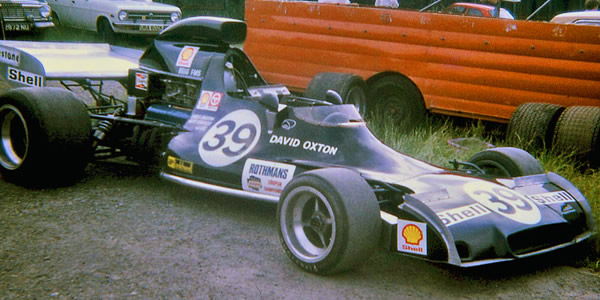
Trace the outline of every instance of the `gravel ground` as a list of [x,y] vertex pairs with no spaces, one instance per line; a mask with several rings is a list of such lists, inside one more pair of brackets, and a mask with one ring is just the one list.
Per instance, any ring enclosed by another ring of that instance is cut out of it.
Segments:
[[575,249],[524,261],[465,270],[395,255],[383,250],[377,251],[361,268],[332,276],[318,276],[306,273],[295,267],[285,255],[278,241],[275,218],[276,205],[196,191],[161,182],[153,171],[142,170],[135,166],[105,162],[90,165],[83,180],[73,186],[54,189],[29,190],[0,180],[0,289],[0,299],[120,299],[124,298],[141,299],[165,298],[170,299],[273,299],[278,298],[299,299],[423,298],[512,299],[561,298],[596,299],[600,298],[600,276],[580,267],[577,259],[585,249]]

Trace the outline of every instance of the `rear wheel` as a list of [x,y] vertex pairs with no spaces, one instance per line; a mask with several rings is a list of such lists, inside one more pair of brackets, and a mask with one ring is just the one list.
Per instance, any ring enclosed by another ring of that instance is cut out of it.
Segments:
[[417,87],[409,79],[399,76],[387,76],[376,80],[370,84],[371,91],[370,104],[371,111],[375,114],[385,114],[390,116],[401,128],[410,129],[423,124],[425,120],[426,110],[423,98]]
[[89,115],[85,106],[71,93],[65,90],[56,88],[25,88],[12,90],[0,97],[0,172],[5,179],[22,185],[35,186],[42,186],[69,183],[80,176],[91,155],[91,124]]
[[547,103],[524,103],[518,107],[512,115],[509,122],[506,136],[507,140],[510,144],[529,149],[540,148],[545,147],[550,148],[552,143],[552,138],[557,119],[565,108],[561,106]]
[[372,253],[378,244],[379,240],[381,223],[379,205],[372,190],[365,180],[355,172],[345,169],[330,168],[306,172],[293,179],[286,187],[281,195],[277,214],[280,238],[285,251],[292,261],[304,270],[315,273],[333,273],[349,269],[365,261]]
[[573,106],[567,108],[562,114],[558,120],[554,134],[553,143],[553,149],[558,152],[567,153],[574,152],[578,158],[589,161],[592,165],[597,166],[600,162],[598,155],[600,151],[600,108],[587,106]]
[[482,169],[486,174],[503,178],[515,177],[539,174],[544,173],[544,169],[536,158],[524,150],[518,148],[508,147],[499,147],[497,148],[489,149],[476,153],[469,161]]
[[362,78],[356,75],[345,73],[330,73],[326,72],[317,74],[310,82],[305,92],[305,97],[326,101],[326,90],[333,90],[339,93],[343,100],[343,104],[350,104],[354,105],[360,114],[364,117],[367,109],[367,88],[366,84]]

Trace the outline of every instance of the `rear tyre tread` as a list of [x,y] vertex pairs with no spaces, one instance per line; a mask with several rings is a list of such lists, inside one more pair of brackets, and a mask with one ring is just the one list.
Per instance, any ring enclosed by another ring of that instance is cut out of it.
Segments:
[[509,144],[521,147],[527,149],[536,149],[544,148],[551,149],[554,130],[558,119],[565,108],[559,105],[544,103],[524,103],[517,108],[511,117],[508,125],[506,137]]
[[599,154],[600,150],[600,107],[584,106],[573,106],[567,108],[558,119],[553,138],[553,148],[555,152],[573,154],[578,158],[589,163],[593,166],[598,166],[600,162]]

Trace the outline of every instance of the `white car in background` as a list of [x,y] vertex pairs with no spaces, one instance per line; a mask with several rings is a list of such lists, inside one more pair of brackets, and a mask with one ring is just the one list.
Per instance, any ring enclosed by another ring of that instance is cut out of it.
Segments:
[[550,22],[559,23],[571,24],[586,25],[591,25],[600,26],[600,11],[594,11],[591,10],[587,11],[582,11],[563,13],[555,16]]
[[116,34],[155,35],[163,29],[177,21],[181,18],[181,12],[179,8],[175,6],[159,3],[153,3],[152,0],[47,0],[53,11],[54,19],[55,23],[68,27],[71,27],[98,32],[104,41],[111,42],[115,40]]

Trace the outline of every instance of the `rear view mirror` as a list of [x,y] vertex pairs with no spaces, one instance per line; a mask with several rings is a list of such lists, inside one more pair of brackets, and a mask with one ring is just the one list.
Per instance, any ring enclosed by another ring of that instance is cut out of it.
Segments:
[[343,102],[342,98],[339,93],[333,90],[327,90],[326,95],[326,101],[335,105],[339,105],[343,104]]

